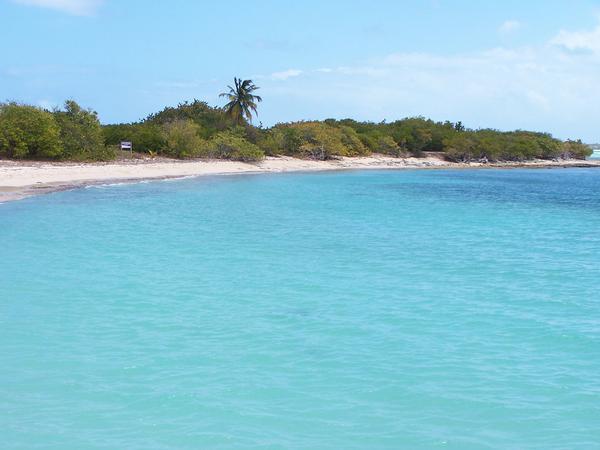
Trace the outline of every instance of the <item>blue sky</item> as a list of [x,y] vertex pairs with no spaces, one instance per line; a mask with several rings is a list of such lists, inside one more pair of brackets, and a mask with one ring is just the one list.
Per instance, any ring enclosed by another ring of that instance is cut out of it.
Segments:
[[349,117],[377,121],[420,115],[439,120],[463,121],[467,126],[550,131],[558,137],[600,141],[600,0],[463,1],[459,0],[385,1],[334,0],[215,2],[178,0],[152,2],[139,0],[0,0],[0,99],[27,102],[49,107],[70,98],[98,111],[104,123],[137,120],[164,106],[195,98],[220,105],[218,95],[234,76],[254,79],[264,99],[258,120],[269,126],[279,121]]

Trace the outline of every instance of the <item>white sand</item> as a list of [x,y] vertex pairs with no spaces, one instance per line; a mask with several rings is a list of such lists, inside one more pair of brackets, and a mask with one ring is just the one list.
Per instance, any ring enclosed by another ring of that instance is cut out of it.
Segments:
[[[460,164],[447,162],[435,156],[429,156],[425,158],[396,158],[379,155],[374,155],[369,157],[347,158],[331,161],[319,161],[303,160],[287,157],[269,157],[258,163],[252,164],[232,161],[214,160],[203,160],[183,161],[162,159],[157,161],[148,159],[102,163],[54,163],[7,161],[0,161],[0,202],[15,200],[33,195],[78,187],[89,184],[194,176],[251,173],[272,173],[298,171],[347,170],[358,169],[444,168],[482,167],[481,164]],[[484,165],[488,167],[540,167],[589,166],[600,167],[600,161],[579,161],[574,160],[557,162],[545,161],[538,161],[521,164],[508,164]]]

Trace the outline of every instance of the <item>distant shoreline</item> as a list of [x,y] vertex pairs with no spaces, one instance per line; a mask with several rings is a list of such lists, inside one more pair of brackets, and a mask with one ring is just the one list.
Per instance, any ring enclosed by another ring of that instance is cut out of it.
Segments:
[[28,197],[93,185],[111,183],[131,183],[149,180],[160,180],[187,177],[218,175],[355,170],[378,169],[436,169],[509,168],[569,168],[577,167],[600,168],[600,160],[536,160],[523,162],[471,163],[460,163],[450,162],[433,155],[422,158],[396,158],[383,155],[374,155],[366,157],[344,157],[334,160],[320,161],[299,159],[290,157],[268,157],[258,163],[248,163],[226,160],[174,160],[163,158],[153,159],[147,158],[97,163],[47,162],[0,160],[0,203],[23,199]]

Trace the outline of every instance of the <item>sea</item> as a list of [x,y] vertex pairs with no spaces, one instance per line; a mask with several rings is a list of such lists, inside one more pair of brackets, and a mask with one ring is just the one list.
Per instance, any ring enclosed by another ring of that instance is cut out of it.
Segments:
[[135,184],[96,186],[0,204],[0,449],[600,449],[600,169],[564,169],[397,170],[218,176]]

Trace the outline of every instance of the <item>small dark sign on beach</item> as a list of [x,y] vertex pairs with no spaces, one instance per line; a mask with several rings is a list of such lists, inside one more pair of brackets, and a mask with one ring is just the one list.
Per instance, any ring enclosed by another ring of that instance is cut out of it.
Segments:
[[120,149],[123,151],[125,150],[129,150],[131,155],[132,155],[132,152],[133,146],[131,141],[121,141],[120,145]]

